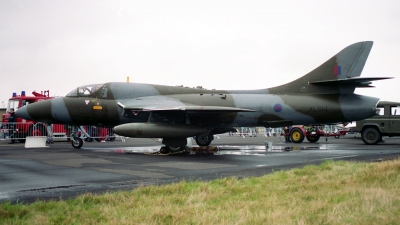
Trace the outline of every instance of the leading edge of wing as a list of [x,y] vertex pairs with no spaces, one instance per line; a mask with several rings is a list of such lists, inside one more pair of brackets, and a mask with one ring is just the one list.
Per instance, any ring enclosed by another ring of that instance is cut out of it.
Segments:
[[256,112],[256,110],[246,109],[233,107],[213,106],[174,106],[168,105],[138,106],[139,105],[131,106],[125,106],[119,102],[118,101],[118,105],[122,107],[122,108],[126,110],[143,111],[196,111],[217,112]]

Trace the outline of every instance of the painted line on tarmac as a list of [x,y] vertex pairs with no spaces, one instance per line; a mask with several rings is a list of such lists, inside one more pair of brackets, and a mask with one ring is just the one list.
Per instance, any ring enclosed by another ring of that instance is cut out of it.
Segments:
[[344,158],[357,157],[361,155],[350,155],[348,156],[341,156],[333,157],[323,158],[315,161],[325,160],[336,159]]

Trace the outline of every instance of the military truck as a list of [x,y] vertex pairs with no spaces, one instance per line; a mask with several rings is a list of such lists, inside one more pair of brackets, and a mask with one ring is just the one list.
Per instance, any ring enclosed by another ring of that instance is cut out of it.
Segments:
[[367,119],[356,122],[356,131],[361,133],[361,136],[364,143],[369,145],[373,145],[383,141],[381,137],[386,136],[392,137],[395,136],[400,136],[400,102],[380,101],[377,106],[376,115]]

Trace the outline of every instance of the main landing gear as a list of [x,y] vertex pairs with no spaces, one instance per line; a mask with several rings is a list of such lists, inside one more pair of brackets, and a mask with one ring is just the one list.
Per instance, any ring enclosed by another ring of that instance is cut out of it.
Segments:
[[200,146],[209,146],[213,140],[214,138],[213,134],[200,134],[195,137],[196,143]]
[[[163,139],[162,143],[166,145],[166,146],[160,148],[160,151],[152,154],[156,155],[161,155],[182,154],[189,154],[192,140],[192,138],[163,138]],[[199,146],[209,146],[214,138],[213,134],[199,134],[194,138],[196,142]]]
[[189,147],[187,146],[189,142],[190,144],[191,142],[191,140],[187,140],[187,138],[163,138],[162,143],[166,145],[160,148],[159,152],[153,153],[156,154],[163,154],[161,155],[170,154],[186,154],[190,153]]
[[155,155],[167,155],[178,154],[187,155],[185,154],[190,154],[190,150],[188,146],[180,146],[176,147],[172,146],[162,146],[159,151],[152,154]]

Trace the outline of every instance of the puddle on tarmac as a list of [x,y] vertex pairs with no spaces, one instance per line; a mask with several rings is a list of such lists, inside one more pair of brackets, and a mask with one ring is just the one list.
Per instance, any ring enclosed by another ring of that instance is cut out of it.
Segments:
[[[251,155],[264,154],[267,152],[265,146],[215,146],[218,147],[218,151],[214,152],[215,155],[222,155],[226,154],[239,155]],[[158,147],[136,147],[122,148],[115,150],[113,150],[113,152],[120,153],[128,153],[126,154],[133,153],[154,153],[159,151],[161,146],[156,146]],[[278,151],[283,153],[284,149],[275,149],[272,151]],[[195,154],[195,151],[191,151],[192,154]]]
[[[217,145],[219,150],[214,153],[216,155],[224,155],[228,154],[235,155],[264,155],[268,153],[275,152],[286,152],[302,150],[316,150],[327,149],[327,146],[303,146],[295,145],[291,146],[287,145],[271,145],[269,148],[268,145]],[[144,146],[142,147],[131,147],[109,148],[97,148],[92,150],[103,152],[110,152],[126,154],[135,153],[141,153],[146,154],[158,152],[162,146]],[[190,151],[194,154],[196,152]],[[196,145],[192,147],[197,147]]]

